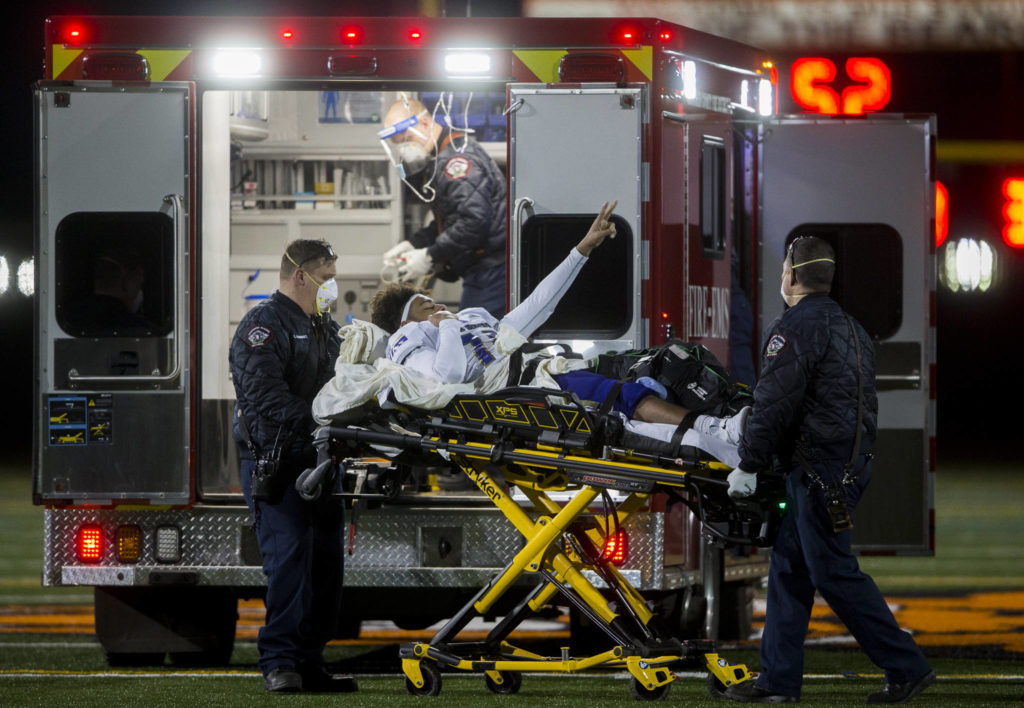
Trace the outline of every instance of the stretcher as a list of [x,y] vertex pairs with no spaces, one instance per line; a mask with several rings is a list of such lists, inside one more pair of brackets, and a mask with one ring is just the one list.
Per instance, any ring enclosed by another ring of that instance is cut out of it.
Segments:
[[[714,695],[751,677],[744,665],[731,665],[716,653],[713,641],[674,638],[608,557],[605,543],[631,515],[646,507],[653,493],[665,493],[671,502],[685,504],[701,519],[704,536],[720,545],[771,545],[782,517],[781,485],[769,482],[751,499],[735,502],[726,496],[728,467],[693,448],[680,448],[624,432],[617,416],[597,416],[568,391],[513,387],[488,395],[456,395],[442,411],[420,411],[401,406],[385,411],[372,402],[334,419],[314,434],[321,463],[298,480],[300,491],[312,495],[334,469],[353,468],[358,479],[346,482],[349,494],[394,495],[399,482],[386,476],[386,466],[351,465],[351,461],[369,456],[413,464],[450,465],[462,470],[523,536],[525,544],[503,568],[428,641],[405,644],[399,649],[409,694],[434,697],[441,690],[441,669],[483,672],[487,690],[506,695],[519,691],[523,673],[538,671],[571,673],[594,669],[629,672],[633,696],[644,701],[663,698],[680,669],[707,670],[709,688]],[[572,606],[609,637],[615,646],[590,656],[570,656],[568,648],[552,658],[512,645],[507,638],[523,621],[556,604]],[[474,617],[491,616],[500,598],[526,584],[527,592],[481,642],[458,642],[458,635]],[[602,592],[587,576],[599,578],[607,588]],[[601,503],[604,514],[590,511]]]

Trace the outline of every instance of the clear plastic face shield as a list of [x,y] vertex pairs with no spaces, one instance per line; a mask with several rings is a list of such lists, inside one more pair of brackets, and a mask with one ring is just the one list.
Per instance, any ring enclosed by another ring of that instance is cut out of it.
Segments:
[[[436,194],[431,184],[436,173],[437,163],[437,146],[432,135],[428,135],[425,129],[426,122],[420,120],[428,115],[425,109],[416,115],[412,115],[378,131],[377,136],[391,164],[395,167],[399,177],[414,194],[425,203],[432,202]],[[424,170],[430,159],[424,143],[434,142],[433,167],[430,177],[423,183],[422,191],[409,183],[408,178]]]
[[[444,122],[452,132],[451,146],[458,153],[464,152],[468,144],[469,134],[475,131],[467,127],[457,128],[450,117],[454,94],[442,94],[430,114],[424,108],[418,114],[409,116],[378,131],[377,135],[390,162],[396,169],[400,178],[420,200],[428,204],[435,198],[436,192],[431,185],[436,174],[439,148],[431,130],[427,130],[427,125],[434,125],[439,108],[444,116]],[[408,178],[423,171],[433,157],[432,173],[419,190],[408,182]],[[468,115],[472,92],[467,97],[462,124],[468,127]],[[462,133],[461,145],[456,142],[456,133]],[[432,154],[428,152],[425,145],[433,143]],[[411,109],[403,93],[406,107]],[[430,122],[424,120],[429,114]]]

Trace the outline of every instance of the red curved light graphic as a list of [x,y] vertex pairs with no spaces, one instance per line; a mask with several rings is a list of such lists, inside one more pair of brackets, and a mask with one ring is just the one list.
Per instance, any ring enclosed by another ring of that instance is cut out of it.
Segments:
[[941,181],[937,181],[936,186],[935,234],[936,242],[936,248],[942,245],[948,237],[948,191]]
[[1006,222],[1003,230],[1003,238],[1005,243],[1014,248],[1024,248],[1024,178],[1015,178],[1007,178],[1003,184],[1003,193],[1006,198],[1003,213]]
[[861,115],[865,113],[879,111],[887,105],[891,98],[891,76],[888,66],[879,59],[871,57],[850,57],[846,63],[846,73],[852,80],[862,83],[845,88],[842,93],[842,113],[849,115]]
[[833,115],[838,114],[840,103],[839,96],[835,90],[825,85],[834,81],[836,69],[832,61],[819,57],[805,57],[794,62],[791,73],[791,92],[794,99],[805,111]]

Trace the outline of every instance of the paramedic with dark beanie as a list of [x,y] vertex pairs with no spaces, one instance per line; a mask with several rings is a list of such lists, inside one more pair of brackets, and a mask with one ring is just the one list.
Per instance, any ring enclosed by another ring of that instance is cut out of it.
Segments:
[[726,689],[726,695],[735,701],[769,703],[797,702],[801,692],[805,638],[816,591],[820,593],[872,661],[885,672],[885,689],[867,696],[867,703],[899,703],[909,701],[934,682],[935,674],[911,635],[901,630],[872,578],[860,570],[851,548],[851,515],[871,476],[870,452],[877,430],[877,398],[874,385],[874,350],[867,332],[828,296],[836,268],[834,250],[824,239],[804,235],[792,241],[784,259],[781,294],[789,308],[766,330],[760,377],[753,393],[754,403],[738,448],[742,463],[728,476],[730,497],[747,497],[755,492],[758,472],[775,469],[786,473],[787,509],[770,561],[765,625],[760,648],[762,671],[757,678]]
[[324,667],[323,648],[332,637],[340,614],[343,566],[343,507],[326,496],[315,502],[304,501],[293,486],[299,473],[316,462],[311,435],[315,427],[311,412],[312,399],[332,374],[339,349],[338,328],[329,311],[337,296],[335,253],[326,241],[301,239],[289,243],[281,259],[279,289],[243,316],[230,347],[229,361],[237,398],[233,433],[240,450],[242,490],[253,517],[267,583],[265,624],[257,635],[264,689],[276,692],[352,692],[358,690],[353,678],[330,675]]

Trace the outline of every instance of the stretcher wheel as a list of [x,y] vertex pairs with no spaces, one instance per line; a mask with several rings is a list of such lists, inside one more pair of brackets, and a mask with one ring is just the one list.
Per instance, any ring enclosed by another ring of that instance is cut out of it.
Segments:
[[431,661],[422,661],[420,664],[420,669],[424,682],[423,686],[418,687],[407,677],[405,680],[406,691],[411,695],[418,696],[436,696],[440,693],[441,687],[441,677],[440,672],[436,664]]
[[722,699],[727,698],[725,691],[727,687],[712,673],[708,672],[706,682],[709,693],[715,698]]
[[498,672],[504,681],[500,684],[495,683],[489,675],[485,674],[485,685],[488,691],[495,694],[504,695],[509,695],[517,693],[520,689],[522,684],[522,676],[520,672],[512,671],[503,671]]
[[636,700],[649,701],[666,700],[671,684],[667,683],[649,690],[643,685],[636,678],[632,678],[630,684],[630,693]]

